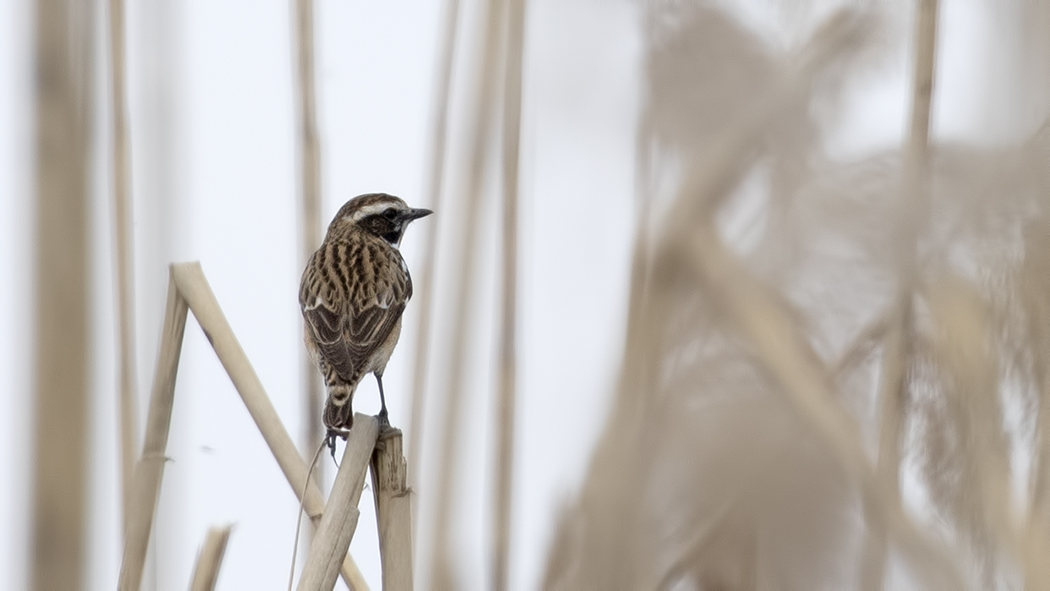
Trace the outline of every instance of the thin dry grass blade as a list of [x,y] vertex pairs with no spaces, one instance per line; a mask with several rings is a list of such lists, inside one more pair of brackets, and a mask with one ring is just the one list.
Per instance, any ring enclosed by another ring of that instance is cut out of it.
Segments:
[[174,276],[173,268],[169,284],[160,351],[156,367],[148,412],[142,456],[136,466],[133,496],[125,501],[129,506],[127,512],[129,517],[124,539],[124,549],[118,588],[122,591],[135,591],[140,588],[145,559],[166,460],[165,453],[169,432],[176,380],[188,309],[187,303],[180,294]]
[[357,413],[354,418],[354,426],[350,431],[340,466],[329,499],[329,503],[318,527],[297,589],[301,591],[329,590],[333,589],[341,567],[347,554],[360,514],[357,507],[372,454],[376,444],[379,428],[376,418]]
[[32,547],[29,574],[33,589],[80,589],[83,583],[87,514],[89,399],[89,264],[91,248],[89,204],[89,120],[93,103],[92,7],[61,0],[38,0],[35,4],[35,176],[36,212],[34,373],[35,377],[35,429],[32,455],[33,487]]
[[403,453],[403,433],[397,429],[387,429],[380,435],[371,464],[371,473],[378,526],[380,555],[382,563],[382,588],[386,591],[413,591],[412,517],[411,491],[407,484],[407,466]]
[[198,557],[190,587],[191,591],[214,591],[217,583],[219,572],[227,545],[232,529],[232,524],[221,528],[210,528],[208,532]]

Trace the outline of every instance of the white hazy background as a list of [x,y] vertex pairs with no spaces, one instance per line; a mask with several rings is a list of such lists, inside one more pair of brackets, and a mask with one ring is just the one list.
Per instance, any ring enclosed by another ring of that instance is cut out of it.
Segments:
[[[302,346],[297,299],[297,194],[298,196],[291,9],[289,2],[145,0],[127,3],[129,129],[133,178],[140,427],[152,378],[167,279],[166,264],[199,259],[229,321],[295,442],[303,425],[298,391],[298,349]],[[605,0],[531,0],[527,8],[522,147],[519,387],[511,573],[515,590],[539,587],[557,510],[573,495],[601,426],[622,350],[635,211],[634,134],[640,105],[641,10],[638,3]],[[182,354],[166,469],[152,542],[156,558],[146,570],[147,589],[185,589],[206,528],[234,523],[218,587],[270,589],[284,587],[298,503],[191,315]],[[372,2],[316,1],[316,71],[325,223],[353,195],[383,190],[422,207],[441,3],[418,1]],[[26,589],[30,505],[32,184],[32,5],[24,0],[0,0],[0,589]],[[121,565],[107,67],[104,42],[97,41],[93,210],[93,425],[87,589],[113,589]],[[1007,98],[1024,86],[1008,66],[1020,51],[1008,42],[1020,12],[1009,2],[946,0],[941,7],[931,141],[1012,142],[1024,134],[1023,117],[1001,117]],[[466,588],[483,589],[487,583],[492,355],[496,310],[491,289],[481,292],[474,332],[478,370],[470,376],[469,413],[460,423],[474,434],[462,439],[468,447],[456,514],[459,572]],[[822,140],[830,157],[850,161],[900,144],[907,116],[912,4],[902,2],[896,14],[901,47],[895,58],[853,83],[844,115]],[[790,3],[755,0],[728,9],[777,51],[794,45],[836,2]],[[475,3],[465,1],[451,115],[453,157],[460,152],[474,47],[478,46]],[[386,380],[392,424],[408,428],[408,373],[418,310],[411,304]],[[373,506],[368,490],[351,550],[373,588],[380,588]],[[403,252],[416,273],[421,260],[418,225],[452,223],[441,214],[420,222],[406,235]],[[483,232],[482,276],[494,274],[495,230]],[[362,413],[379,409],[371,379],[355,400]],[[439,292],[435,315],[451,307]],[[484,214],[495,227],[497,210],[490,205]],[[105,10],[98,10],[99,32],[105,31]]]

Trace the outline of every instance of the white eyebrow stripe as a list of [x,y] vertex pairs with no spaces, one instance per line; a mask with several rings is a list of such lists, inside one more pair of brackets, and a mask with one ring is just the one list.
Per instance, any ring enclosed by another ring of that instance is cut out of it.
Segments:
[[387,202],[379,202],[363,207],[352,214],[351,219],[352,221],[356,222],[365,217],[381,213],[387,209],[394,206],[394,204]]

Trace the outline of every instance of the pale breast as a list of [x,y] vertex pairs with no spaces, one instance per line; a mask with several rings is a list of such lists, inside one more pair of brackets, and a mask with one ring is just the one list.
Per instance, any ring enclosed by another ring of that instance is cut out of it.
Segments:
[[387,337],[381,345],[377,348],[370,361],[370,369],[365,373],[372,372],[382,375],[395,347],[398,342],[402,325],[402,318],[399,318]]

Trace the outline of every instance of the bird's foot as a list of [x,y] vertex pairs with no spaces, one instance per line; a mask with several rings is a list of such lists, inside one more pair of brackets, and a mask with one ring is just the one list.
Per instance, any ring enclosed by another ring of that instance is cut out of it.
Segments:
[[340,437],[345,441],[349,435],[349,430],[329,428],[325,438],[325,444],[329,449],[333,460],[335,459],[336,445],[336,437]]

